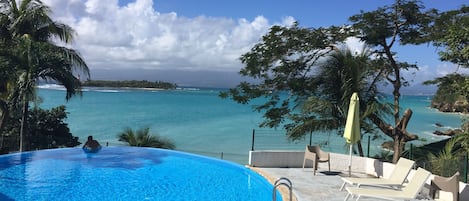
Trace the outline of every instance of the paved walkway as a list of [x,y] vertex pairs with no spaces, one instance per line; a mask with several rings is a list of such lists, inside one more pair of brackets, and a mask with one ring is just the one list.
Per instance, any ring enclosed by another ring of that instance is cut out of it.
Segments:
[[[311,168],[303,170],[300,168],[252,168],[268,179],[269,181],[274,182],[278,178],[285,177],[291,180],[293,188],[294,200],[301,201],[343,201],[347,194],[346,190],[342,191],[339,190],[343,182],[340,178],[342,176],[349,176],[341,172],[323,172],[319,170],[317,171],[316,176],[313,176],[313,172]],[[359,177],[366,177],[366,174],[360,174],[352,173],[352,176]],[[379,200],[375,198],[364,198],[359,199],[364,201]],[[283,201],[289,201],[288,196],[286,196]],[[351,201],[355,199],[348,199]]]

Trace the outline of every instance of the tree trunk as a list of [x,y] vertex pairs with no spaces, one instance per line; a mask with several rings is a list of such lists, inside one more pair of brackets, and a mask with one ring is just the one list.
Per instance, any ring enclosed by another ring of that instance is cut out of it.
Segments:
[[[403,151],[404,144],[405,144],[403,140],[402,135],[395,135],[394,138],[393,148],[394,152],[392,161],[394,162],[392,163],[397,163]],[[396,132],[400,132],[398,131],[396,130]]]
[[357,146],[359,154],[361,157],[364,157],[364,154],[362,145],[361,140],[357,142]]
[[[0,123],[0,131],[1,131],[6,120],[9,115],[9,113],[8,106],[6,102],[2,100],[0,100],[0,108],[1,112]],[[0,152],[1,153],[3,153],[4,145],[4,136],[2,133],[1,137]]]
[[2,130],[4,124],[9,114],[8,106],[6,102],[2,100],[0,100],[0,108],[1,112],[0,121],[0,130]]
[[24,141],[25,137],[27,134],[27,121],[29,105],[29,102],[26,100],[23,105],[23,112],[21,122],[20,137],[20,141],[19,150],[21,153],[24,149]]
[[384,122],[384,121],[371,113],[370,118],[373,122],[384,134],[392,138],[394,143],[394,147],[393,148],[394,152],[393,159],[393,163],[396,163],[401,155],[404,146],[406,142],[418,139],[418,136],[409,133],[406,129],[407,125],[410,120],[413,113],[411,109],[407,109],[404,113],[402,119],[396,123],[396,126],[394,127]]

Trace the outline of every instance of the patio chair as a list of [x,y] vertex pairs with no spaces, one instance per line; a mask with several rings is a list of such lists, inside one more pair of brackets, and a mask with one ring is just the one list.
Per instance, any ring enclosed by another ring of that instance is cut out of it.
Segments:
[[392,187],[397,188],[401,187],[406,180],[407,175],[409,174],[415,162],[411,160],[401,157],[397,163],[394,167],[391,173],[388,178],[360,178],[344,177],[340,178],[344,181],[340,189],[341,192],[343,190],[346,184],[355,185],[359,187],[363,185],[369,186],[373,186]]
[[328,170],[330,173],[330,153],[322,151],[319,146],[311,146],[307,145],[305,151],[303,165],[303,171],[307,160],[311,160],[313,163],[313,172],[315,176],[317,168],[319,162],[323,163],[326,162],[328,163]]
[[[432,199],[438,200],[459,201],[459,179],[460,173],[456,172],[453,176],[449,177],[443,177],[435,175],[434,179],[431,182],[430,197],[431,195]],[[445,193],[442,192],[444,191]],[[446,195],[448,196],[443,196]]]
[[418,168],[408,184],[404,186],[400,189],[386,188],[387,189],[379,188],[368,188],[348,187],[345,189],[349,192],[343,201],[347,201],[351,197],[357,196],[356,201],[357,201],[362,197],[367,197],[383,199],[388,200],[403,199],[405,200],[416,199],[422,188],[425,184],[427,179],[430,177],[431,173],[426,170],[422,168]]

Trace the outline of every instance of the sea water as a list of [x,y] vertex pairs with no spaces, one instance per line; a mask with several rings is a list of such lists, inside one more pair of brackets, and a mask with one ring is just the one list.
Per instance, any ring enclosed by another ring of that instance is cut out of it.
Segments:
[[[322,145],[323,149],[338,153],[349,152],[343,138],[336,132],[315,132],[311,135],[306,135],[304,140],[292,142],[287,139],[283,130],[267,129],[258,126],[263,120],[262,114],[257,112],[253,111],[253,103],[245,105],[237,103],[229,99],[223,99],[218,96],[222,89],[179,88],[175,90],[148,90],[124,89],[84,88],[82,97],[74,97],[66,102],[64,89],[53,85],[42,85],[37,91],[42,100],[39,107],[50,108],[65,104],[69,116],[66,120],[73,135],[78,137],[83,143],[88,135],[92,135],[104,145],[114,146],[123,145],[117,137],[127,126],[135,130],[146,127],[150,127],[150,133],[169,138],[175,142],[176,149],[193,153],[222,158],[244,164],[248,163],[248,152],[252,149],[273,149],[304,150],[305,145],[310,143]],[[408,131],[419,136],[421,140],[412,142],[417,145],[437,141],[447,137],[432,134],[436,129],[441,131],[460,127],[462,120],[461,115],[456,114],[442,113],[430,108],[431,96],[402,96],[401,103],[402,109],[411,108],[414,112],[408,127]],[[370,147],[372,154],[381,152],[381,142],[393,140],[384,136],[372,141]],[[444,126],[437,128],[436,123]],[[366,147],[366,135],[363,143]],[[253,133],[255,134],[253,145]]]

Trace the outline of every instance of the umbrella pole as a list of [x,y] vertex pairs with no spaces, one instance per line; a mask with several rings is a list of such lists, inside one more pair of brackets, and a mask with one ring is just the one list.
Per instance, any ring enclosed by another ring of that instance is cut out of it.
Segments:
[[349,151],[350,155],[349,166],[348,165],[349,173],[349,178],[351,176],[351,172],[352,158],[352,148],[353,144],[350,144]]

